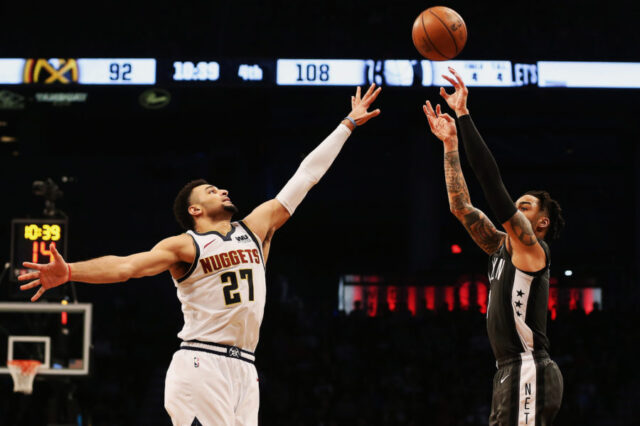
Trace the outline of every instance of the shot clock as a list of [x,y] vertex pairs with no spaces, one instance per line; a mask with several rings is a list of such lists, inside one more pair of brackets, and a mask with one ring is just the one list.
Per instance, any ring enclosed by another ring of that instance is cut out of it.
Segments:
[[36,263],[49,263],[54,259],[50,249],[51,244],[55,243],[56,248],[61,255],[65,256],[67,249],[67,227],[68,223],[66,219],[13,219],[11,227],[12,231],[11,236],[11,267],[10,276],[12,280],[17,281],[17,276],[32,271],[21,264],[26,261]]

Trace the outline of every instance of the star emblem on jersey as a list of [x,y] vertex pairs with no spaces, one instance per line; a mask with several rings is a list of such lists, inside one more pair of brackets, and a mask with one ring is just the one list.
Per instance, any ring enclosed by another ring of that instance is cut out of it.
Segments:
[[522,315],[521,312],[517,311],[516,312],[518,316],[521,316]]
[[230,346],[232,347],[228,347],[228,356],[231,357],[240,359],[240,349],[234,346]]
[[202,422],[201,424],[200,421],[196,418],[198,417],[194,417],[194,419],[191,425],[192,426],[202,426]]
[[518,301],[515,303],[516,307],[520,308],[522,305],[523,304],[519,301]]
[[524,292],[520,290],[517,290],[517,295],[518,297],[522,297],[524,296]]

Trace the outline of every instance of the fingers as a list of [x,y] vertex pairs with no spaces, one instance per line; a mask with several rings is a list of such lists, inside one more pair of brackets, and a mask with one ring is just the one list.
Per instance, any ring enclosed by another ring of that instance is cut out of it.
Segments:
[[352,110],[354,109],[356,105],[355,104],[355,97],[353,96],[351,96],[351,106]]
[[454,68],[450,67],[448,67],[449,71],[454,75],[458,83],[461,87],[466,89],[466,88],[465,84],[460,75],[456,72]]
[[25,281],[39,278],[40,272],[38,271],[36,272],[32,272],[20,275],[18,278],[19,281]]
[[426,106],[424,104],[423,106],[423,110],[427,118],[429,127],[432,132],[434,131],[434,125],[433,120],[434,120],[430,114]]
[[371,94],[375,87],[375,83],[372,83],[365,94],[364,99],[366,100]]
[[440,117],[442,113],[441,112],[441,108],[440,104],[437,104],[436,109],[436,114],[439,118]]
[[356,103],[360,103],[361,101],[361,88],[359,85],[357,88],[355,97]]
[[23,290],[28,290],[36,287],[41,284],[40,280],[38,279],[35,280],[31,282],[20,286],[20,289]]
[[427,100],[426,102],[426,106],[428,113],[429,116],[430,114],[433,119],[434,117],[435,119],[436,115],[430,102],[430,101]]
[[44,269],[47,266],[30,262],[23,262],[23,266],[30,269],[35,269],[39,271]]
[[366,115],[367,119],[369,119],[377,116],[380,115],[381,111],[380,109],[377,109],[370,112]]
[[452,122],[455,120],[447,113],[443,113],[445,114],[442,114],[438,117],[442,117],[448,122]]
[[452,95],[449,95],[443,87],[441,87],[439,92],[442,97],[446,100],[448,100],[448,98]]
[[57,250],[56,244],[55,243],[51,243],[50,246],[50,251],[53,253],[55,261],[61,263],[65,263],[64,259]]
[[459,83],[455,80],[448,76],[444,75],[441,76],[450,83],[456,90],[459,86]]
[[429,101],[427,100],[425,105],[423,105],[423,110],[427,118],[430,129],[433,131],[434,129],[436,119],[435,114],[431,105]]
[[46,290],[45,291],[44,287],[41,287],[36,293],[33,297],[32,295],[31,301],[34,302],[39,299]]
[[373,89],[375,86],[375,84],[372,84],[366,94],[363,100],[366,104],[367,107],[373,103],[378,96],[382,89],[381,87],[378,87],[374,92]]

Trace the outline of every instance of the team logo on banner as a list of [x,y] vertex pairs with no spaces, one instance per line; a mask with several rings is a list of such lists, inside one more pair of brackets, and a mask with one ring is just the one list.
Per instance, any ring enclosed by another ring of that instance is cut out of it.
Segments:
[[41,58],[37,59],[27,59],[23,73],[23,83],[39,83],[50,84],[57,83],[66,84],[78,82],[78,65],[76,59],[46,59]]

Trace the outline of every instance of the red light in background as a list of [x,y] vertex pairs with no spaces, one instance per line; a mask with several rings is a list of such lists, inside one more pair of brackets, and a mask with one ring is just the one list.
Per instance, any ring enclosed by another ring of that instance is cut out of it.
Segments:
[[486,314],[487,310],[488,292],[487,287],[484,283],[480,282],[476,282],[477,302],[480,307],[480,311],[482,314]]
[[462,251],[461,247],[457,244],[452,244],[451,247],[451,253],[454,254],[458,254],[462,253]]
[[367,315],[371,317],[375,317],[377,313],[378,305],[378,292],[379,286],[367,286],[366,289],[367,299],[366,297],[367,303]]
[[551,320],[555,320],[557,316],[558,298],[558,288],[552,287],[549,290],[549,295],[548,308],[551,312]]
[[417,289],[415,286],[411,286],[407,288],[408,309],[412,312],[412,316],[416,316],[417,302],[416,304],[417,298]]
[[64,311],[61,314],[61,324],[63,325],[67,325],[68,321],[68,313]]
[[455,290],[453,286],[445,286],[445,301],[447,305],[447,307],[449,311],[453,311],[455,302]]
[[466,310],[468,310],[470,305],[470,282],[466,282],[461,285],[461,286],[459,290],[459,301],[461,309]]
[[387,289],[387,298],[386,298],[389,310],[391,311],[395,311],[397,306],[398,296],[398,291],[397,287],[393,286],[388,286]]
[[570,289],[569,291],[570,295],[569,306],[569,310],[574,311],[572,310],[576,310],[578,307],[578,303],[580,299],[580,289]]
[[593,310],[594,298],[594,290],[591,288],[586,288],[582,290],[582,296],[583,294],[582,300],[583,308],[586,314],[590,314]]
[[350,286],[352,289],[352,298],[354,306],[351,307],[351,309],[355,308],[355,302],[360,302],[363,309],[364,309],[363,290],[363,286],[359,285],[353,285],[355,286]]
[[426,308],[433,311],[435,308],[435,287],[433,286],[428,286],[424,288],[426,289],[425,290]]

